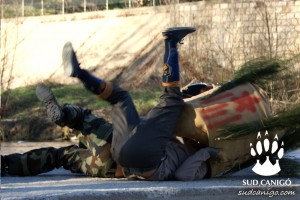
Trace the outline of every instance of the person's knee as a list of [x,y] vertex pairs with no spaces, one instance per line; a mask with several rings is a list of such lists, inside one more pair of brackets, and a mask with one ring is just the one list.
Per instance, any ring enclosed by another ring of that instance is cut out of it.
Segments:
[[112,93],[112,95],[110,95],[107,99],[111,104],[115,104],[121,101],[126,101],[127,99],[131,100],[131,97],[128,91],[124,90],[123,89],[116,86],[115,85]]

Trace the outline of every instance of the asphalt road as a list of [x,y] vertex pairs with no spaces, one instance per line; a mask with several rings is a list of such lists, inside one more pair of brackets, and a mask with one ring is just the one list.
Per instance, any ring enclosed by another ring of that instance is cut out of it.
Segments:
[[[93,199],[108,199],[113,200],[122,199],[126,200],[145,199],[168,199],[173,200],[182,199],[186,200],[203,199],[285,199],[299,199],[300,185],[300,178],[274,177],[269,178],[254,176],[248,176],[240,175],[231,177],[219,178],[215,178],[198,181],[184,182],[179,181],[157,182],[142,181],[138,180],[116,179],[110,179],[92,178],[81,175],[76,175],[62,169],[34,177],[2,177],[1,182],[1,200],[16,199],[73,199],[71,200],[82,199],[86,200]],[[270,185],[272,180],[276,182],[283,184],[275,185]]]
[[[64,199],[70,199],[74,200],[81,199],[87,200],[94,199],[126,200],[147,199],[187,200],[210,199],[218,200],[237,199],[249,199],[253,200],[260,199],[300,199],[300,178],[299,174],[295,176],[274,176],[266,177],[255,175],[250,166],[230,176],[218,178],[214,178],[197,181],[186,182],[178,181],[154,182],[137,180],[117,179],[109,179],[93,178],[78,174],[74,174],[64,169],[59,169],[43,174],[31,177],[15,177],[7,176],[1,177],[1,200],[18,199],[45,199],[49,200]],[[8,154],[14,152],[25,152],[30,149],[45,146],[57,146],[66,145],[63,143],[24,143],[1,143],[1,154]],[[286,154],[289,159],[299,161],[300,149]],[[292,166],[292,168],[299,167],[298,165]]]

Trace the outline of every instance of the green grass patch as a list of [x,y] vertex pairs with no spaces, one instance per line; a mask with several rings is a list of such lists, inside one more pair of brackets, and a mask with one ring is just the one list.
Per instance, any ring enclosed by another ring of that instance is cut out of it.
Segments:
[[29,87],[24,87],[15,89],[8,91],[5,92],[1,94],[1,103],[4,108],[3,114],[3,118],[22,118],[29,115],[30,116],[31,111],[35,108],[39,107],[39,102],[36,96],[35,95],[35,87],[33,86],[27,86]]
[[[45,106],[36,98],[35,91],[36,86],[29,86],[27,87],[17,88],[10,91],[9,94],[7,103],[5,107],[3,118],[15,118],[20,119],[29,117],[39,110]],[[93,94],[88,91],[80,84],[76,84],[74,85],[50,85],[51,89],[60,104],[65,104],[65,103],[78,105],[89,109],[94,110],[101,108],[105,108],[110,107],[108,103],[95,97]],[[160,89],[151,90],[129,91],[133,99],[137,109],[139,113],[144,114],[150,109],[157,104],[160,93]],[[8,92],[1,93],[2,99],[2,103],[5,103],[7,98]]]

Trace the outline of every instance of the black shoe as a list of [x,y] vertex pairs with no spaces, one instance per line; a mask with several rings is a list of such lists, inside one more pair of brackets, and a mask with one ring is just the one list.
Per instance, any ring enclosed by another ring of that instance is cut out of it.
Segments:
[[44,84],[41,84],[37,86],[36,91],[36,95],[39,100],[45,104],[47,110],[47,114],[51,121],[59,125],[62,123],[64,116],[64,114],[61,107],[58,103],[55,97],[49,87]]
[[77,77],[80,70],[80,65],[78,61],[75,53],[72,46],[71,42],[67,42],[64,46],[63,48],[62,57],[63,62],[64,70],[65,75],[71,77]]
[[180,43],[182,40],[186,35],[196,31],[197,30],[193,27],[172,27],[167,29],[162,32],[163,36],[165,36],[167,40],[173,40],[174,43]]
[[5,175],[7,173],[8,169],[7,160],[6,161],[6,156],[2,156],[1,154],[1,176]]

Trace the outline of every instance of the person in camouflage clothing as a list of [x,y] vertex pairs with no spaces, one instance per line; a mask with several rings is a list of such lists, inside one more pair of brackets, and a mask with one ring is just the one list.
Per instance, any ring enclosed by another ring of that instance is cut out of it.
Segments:
[[88,111],[75,106],[66,105],[62,107],[58,104],[50,89],[44,85],[37,87],[36,95],[46,106],[48,116],[52,121],[61,126],[66,125],[82,132],[79,146],[74,145],[58,149],[52,148],[44,148],[30,151],[24,154],[15,154],[4,156],[2,160],[4,164],[3,169],[10,174],[19,175],[33,175],[48,171],[61,166],[74,172],[80,172],[91,176],[104,177],[118,177],[119,173],[118,166],[122,166],[122,174],[132,175],[149,180],[197,180],[210,176],[210,168],[206,161],[214,154],[209,148],[195,149],[177,140],[175,136],[174,129],[183,109],[184,103],[182,94],[180,90],[180,80],[177,45],[186,35],[196,31],[193,27],[178,27],[166,29],[163,33],[165,37],[165,51],[162,81],[164,88],[160,101],[143,119],[139,117],[129,93],[121,88],[94,76],[87,71],[81,68],[71,43],[66,43],[63,50],[63,62],[65,74],[70,77],[76,77],[84,84],[85,88],[100,98],[109,102],[113,108],[112,115],[113,127],[104,120],[93,115]]
[[[56,168],[62,167],[75,173],[81,173],[95,177],[122,177],[123,175],[120,171],[116,171],[117,166],[111,157],[110,150],[112,138],[112,125],[101,118],[92,114],[90,110],[84,109],[74,105],[65,104],[61,108],[65,116],[63,120],[55,118],[51,112],[47,109],[48,117],[55,123],[60,126],[66,126],[77,130],[80,132],[77,136],[79,140],[79,145],[72,145],[65,147],[58,148],[50,147],[35,149],[22,154],[17,153],[8,155],[1,155],[1,174],[4,175],[6,174],[18,176],[32,176],[48,172]],[[187,97],[193,96],[199,94],[200,90],[208,90],[211,86],[204,83],[198,83],[190,86],[183,90],[183,95]],[[37,87],[37,91],[45,91],[50,94],[52,99],[57,102],[51,90],[45,84],[41,84]],[[47,102],[46,103],[46,108],[50,108]]]
[[[80,132],[77,136],[79,140],[79,145],[72,145],[59,148],[49,147],[31,150],[23,154],[17,153],[1,156],[1,174],[4,175],[6,174],[18,176],[32,176],[48,172],[56,168],[60,168],[61,167],[74,173],[81,173],[95,177],[122,177],[123,175],[120,170],[116,171],[117,167],[116,163],[114,162],[110,153],[113,129],[111,124],[107,122],[103,119],[91,113],[91,110],[86,109],[73,105],[65,104],[60,108],[64,114],[63,120],[57,117],[57,115],[53,114],[53,106],[58,105],[54,95],[50,89],[45,84],[41,84],[36,88],[37,92],[37,95],[41,101],[45,103],[47,110],[48,118],[59,126],[66,126],[74,129]],[[196,83],[182,90],[184,97],[190,97],[199,94],[203,90],[207,90],[211,88],[210,85],[203,83]],[[48,94],[55,103],[54,105],[49,104],[46,100],[46,102],[38,95],[41,91]]]
[[[162,77],[162,82],[163,90],[157,105],[148,112],[145,117],[141,118],[138,113],[129,92],[116,85],[97,77],[86,70],[81,68],[75,52],[70,42],[66,43],[63,49],[63,63],[65,75],[75,78],[81,81],[85,88],[101,99],[107,101],[112,107],[113,136],[110,150],[113,158],[122,168],[125,173],[144,179],[149,180],[161,181],[166,180],[199,180],[210,176],[210,167],[208,161],[215,154],[214,150],[208,147],[197,149],[192,147],[176,138],[175,131],[176,125],[182,113],[184,106],[183,96],[180,89],[180,73],[177,44],[182,42],[183,38],[196,30],[194,27],[173,27],[165,30],[161,33],[164,37],[165,47],[164,61]],[[59,119],[62,113],[57,108],[57,115]],[[55,113],[52,117],[56,118]]]
[[[39,99],[46,104],[48,117],[57,124],[61,126],[67,126],[80,131],[79,137],[79,145],[72,145],[59,148],[49,147],[32,150],[23,154],[16,153],[14,154],[1,156],[1,173],[2,175],[6,174],[20,176],[32,176],[51,171],[53,169],[62,167],[75,173],[81,173],[95,177],[115,177],[117,165],[113,160],[111,156],[110,151],[112,136],[112,125],[107,122],[103,119],[92,114],[90,110],[83,109],[77,106],[67,104],[59,108],[57,108],[58,104],[51,90],[46,85],[42,84],[37,87],[36,92]],[[63,114],[63,117],[57,118],[57,114],[53,108],[61,110]],[[51,104],[51,102],[55,102],[55,104]],[[44,97],[46,93],[47,98]]]

